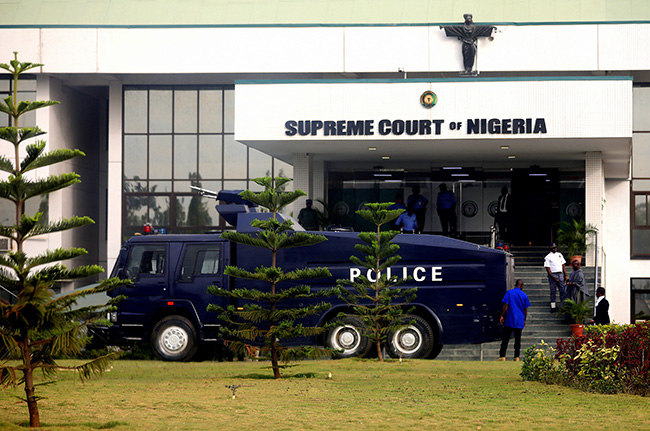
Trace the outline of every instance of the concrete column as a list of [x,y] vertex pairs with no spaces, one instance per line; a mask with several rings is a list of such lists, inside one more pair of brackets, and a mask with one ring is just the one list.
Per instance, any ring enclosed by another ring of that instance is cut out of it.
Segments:
[[301,153],[293,154],[293,173],[294,177],[293,186],[294,191],[299,189],[307,193],[306,197],[302,197],[295,201],[292,206],[290,211],[293,213],[294,218],[297,218],[299,211],[305,206],[305,202],[308,197],[312,197],[313,191],[311,177],[311,157],[309,154]]
[[[585,219],[587,226],[592,225],[598,229],[598,245],[599,249],[604,245],[604,233],[603,224],[605,187],[603,161],[601,152],[585,152]],[[599,253],[598,257],[599,265],[602,265],[602,254],[593,247],[595,235],[590,234],[587,239],[587,243],[592,245],[588,249],[585,261],[586,265],[593,265],[595,260],[595,252]]]
[[119,253],[122,241],[121,225],[122,221],[122,109],[123,100],[122,84],[116,81],[112,81],[109,86],[108,131],[108,192],[107,200],[108,204],[107,221],[107,260],[108,272],[112,268]]
[[312,170],[311,175],[312,187],[312,191],[310,197],[314,200],[325,200],[326,196],[326,187],[325,166],[325,162],[321,160],[316,161],[312,160]]

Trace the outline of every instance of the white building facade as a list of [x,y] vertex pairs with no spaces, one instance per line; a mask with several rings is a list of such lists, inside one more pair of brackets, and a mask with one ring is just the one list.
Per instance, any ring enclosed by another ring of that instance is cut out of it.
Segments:
[[[213,209],[214,204],[193,194],[190,184],[212,190],[255,188],[250,179],[268,174],[294,177],[293,186],[328,204],[331,223],[362,228],[353,211],[368,201],[392,201],[398,192],[407,196],[416,184],[431,203],[425,226],[427,233],[441,231],[434,205],[439,183],[446,183],[458,196],[459,230],[463,239],[486,243],[493,222],[494,202],[505,185],[517,199],[514,246],[546,246],[555,239],[558,223],[581,217],[599,230],[597,242],[587,257],[587,266],[598,263],[611,305],[610,314],[616,322],[629,322],[650,312],[646,302],[650,295],[650,55],[650,22],[488,23],[497,27],[491,36],[477,39],[476,77],[459,77],[463,64],[460,40],[445,36],[443,20],[427,23],[357,24],[193,25],[0,25],[0,62],[8,62],[18,50],[20,60],[45,64],[25,81],[25,98],[60,100],[62,105],[37,112],[32,121],[48,132],[46,138],[51,148],[79,148],[88,155],[63,167],[82,175],[82,184],[50,196],[47,202],[49,219],[88,214],[98,222],[81,233],[60,234],[29,244],[35,250],[75,244],[89,249],[88,261],[112,267],[123,240],[148,222],[172,232],[197,232],[229,228]],[[0,93],[11,91],[11,83],[0,73]],[[294,214],[304,205],[304,198],[293,207]]]

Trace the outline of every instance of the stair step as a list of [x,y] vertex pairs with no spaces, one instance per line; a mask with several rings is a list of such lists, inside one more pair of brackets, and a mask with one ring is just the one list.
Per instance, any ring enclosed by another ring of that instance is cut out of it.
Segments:
[[[522,279],[524,283],[524,290],[528,296],[531,304],[528,310],[528,320],[522,334],[522,342],[520,356],[529,347],[542,344],[542,340],[554,348],[557,339],[561,338],[565,339],[570,337],[571,331],[569,323],[565,323],[567,317],[560,313],[550,313],[550,306],[549,289],[546,272],[542,265],[544,257],[548,251],[545,247],[537,251],[544,253],[536,262],[534,266],[520,266],[518,257],[515,257],[515,279]],[[491,361],[498,359],[501,341],[494,341],[480,344],[462,345],[445,345],[437,359],[446,360]],[[594,267],[583,267],[589,291],[593,290],[594,280]],[[508,346],[507,354],[508,360],[512,360],[514,352],[514,339],[511,339]],[[567,276],[571,271],[570,267],[567,267]],[[516,248],[512,253],[517,256]]]

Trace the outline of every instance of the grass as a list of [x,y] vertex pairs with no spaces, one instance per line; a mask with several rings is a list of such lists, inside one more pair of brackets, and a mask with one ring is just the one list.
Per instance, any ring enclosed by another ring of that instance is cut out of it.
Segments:
[[[285,371],[285,379],[274,381],[266,363],[240,362],[169,363],[154,361],[118,361],[104,376],[82,384],[69,372],[59,373],[57,384],[38,387],[37,394],[45,398],[38,403],[44,429],[73,431],[106,429],[119,430],[331,430],[506,430],[515,429],[538,430],[643,430],[649,428],[650,398],[622,395],[588,394],[569,388],[522,381],[519,376],[520,363],[426,361],[420,360],[380,363],[370,360],[347,359],[335,361],[310,361]],[[0,430],[24,430],[27,426],[27,407],[15,397],[24,395],[21,389],[0,390]],[[226,385],[240,385],[234,398]]]

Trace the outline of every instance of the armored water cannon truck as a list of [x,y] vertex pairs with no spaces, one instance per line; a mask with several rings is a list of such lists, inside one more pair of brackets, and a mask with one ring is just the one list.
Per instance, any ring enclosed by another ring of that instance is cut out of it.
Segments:
[[[192,360],[199,348],[219,344],[220,322],[216,313],[206,311],[208,304],[213,303],[226,307],[232,300],[206,293],[208,286],[214,285],[226,289],[244,287],[262,289],[267,287],[224,275],[225,266],[232,265],[251,270],[259,266],[268,266],[271,254],[254,247],[229,242],[219,234],[167,235],[154,234],[133,236],[123,244],[112,275],[132,280],[132,284],[111,292],[110,296],[127,295],[111,316],[110,337],[115,344],[123,345],[137,341],[148,342],[157,356],[163,360],[182,361]],[[411,326],[389,335],[386,349],[391,356],[409,358],[435,358],[445,344],[470,344],[497,340],[501,334],[498,319],[502,305],[501,300],[508,287],[514,284],[514,263],[511,255],[504,251],[441,236],[400,234],[394,240],[400,247],[399,253],[402,258],[390,271],[390,275],[409,279],[402,287],[418,287],[417,294],[409,320]],[[295,268],[328,267],[332,277],[308,280],[312,289],[325,289],[336,285],[337,278],[353,280],[361,274],[373,280],[374,274],[356,266],[348,258],[358,253],[353,246],[361,241],[354,232],[319,231],[327,240],[316,245],[286,249],[279,251],[277,265],[287,271]],[[326,300],[333,306],[306,324],[324,325],[333,321],[338,323],[324,334],[313,338],[311,342],[336,349],[339,357],[363,356],[371,351],[371,344],[360,329],[361,322],[349,305],[334,296]],[[266,218],[270,216],[237,195],[239,191],[221,191],[215,197],[224,203],[216,206],[223,218],[242,232],[255,230],[250,223],[253,218]],[[303,230],[299,224],[294,221],[295,230]],[[341,312],[348,316],[343,319],[338,317]]]

